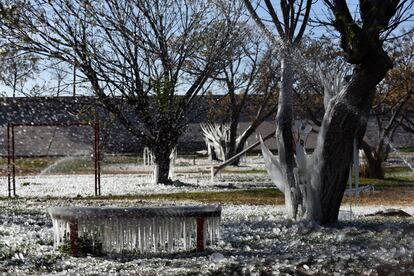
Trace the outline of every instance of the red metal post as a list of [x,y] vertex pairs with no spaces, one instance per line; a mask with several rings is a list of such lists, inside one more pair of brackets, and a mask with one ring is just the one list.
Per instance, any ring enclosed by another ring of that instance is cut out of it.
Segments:
[[13,195],[16,196],[15,173],[16,175],[15,160],[15,139],[14,126],[12,123],[11,128],[11,133],[12,151],[12,175],[13,191]]
[[7,164],[8,182],[8,196],[11,197],[11,163],[10,146],[10,123],[8,123],[7,128]]
[[204,249],[204,225],[205,221],[204,217],[197,217],[196,221],[197,227],[197,237],[196,241],[197,251],[203,251]]
[[96,126],[96,119],[95,122],[92,124],[94,133],[94,142],[93,140],[94,148],[93,152],[94,160],[94,166],[95,188],[95,196],[97,196],[97,174],[98,170],[97,153],[97,143]]
[[94,130],[94,143],[95,177],[95,195],[101,195],[100,182],[100,160],[99,137],[99,122],[96,118],[96,122],[77,122],[75,121],[63,123],[50,124],[46,123],[29,123],[31,124],[23,123],[8,123],[7,128],[7,151],[8,183],[8,194],[10,198],[12,189],[13,191],[13,195],[16,196],[16,182],[15,177],[16,173],[15,162],[15,135],[14,128],[16,127],[29,126],[27,127],[46,126],[69,126],[80,125],[85,126],[90,125]]
[[100,141],[100,128],[98,115],[97,114],[96,125],[96,135],[97,153],[97,179],[98,191],[98,195],[101,195],[101,185],[100,181],[101,167],[101,160]]
[[69,238],[71,250],[71,252],[73,256],[77,256],[77,245],[78,229],[78,225],[76,220],[72,220],[69,224],[69,229],[70,233],[69,234]]

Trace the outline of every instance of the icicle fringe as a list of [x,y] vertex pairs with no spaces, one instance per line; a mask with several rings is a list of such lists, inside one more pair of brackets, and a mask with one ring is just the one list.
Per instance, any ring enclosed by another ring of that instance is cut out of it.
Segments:
[[[78,237],[87,235],[93,241],[102,243],[102,251],[106,253],[122,253],[129,252],[141,254],[146,253],[168,253],[183,250],[188,250],[194,248],[196,244],[197,232],[197,225],[196,221],[198,216],[181,216],[167,217],[163,216],[143,217],[132,218],[128,216],[99,217],[96,213],[93,217],[83,216],[78,216],[77,221]],[[53,214],[53,207],[49,211],[52,217],[54,234],[54,247],[57,248],[62,244],[70,239],[70,220],[57,216]],[[208,216],[204,217],[204,246],[215,243],[220,237],[220,221],[221,207],[218,216]]]

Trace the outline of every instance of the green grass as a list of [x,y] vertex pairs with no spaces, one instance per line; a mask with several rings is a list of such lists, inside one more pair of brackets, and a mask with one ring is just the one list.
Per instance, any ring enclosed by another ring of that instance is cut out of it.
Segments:
[[[24,157],[20,158],[16,158],[16,169],[17,175],[34,174],[40,173],[43,170],[54,163],[58,161],[63,157]],[[59,164],[54,168],[50,170],[50,173],[68,174],[73,173],[82,173],[89,172],[93,171],[94,167],[94,163],[92,159],[93,158],[82,156],[71,158]],[[134,156],[106,156],[104,160],[102,161],[102,165],[107,164],[129,164],[142,162],[142,158]],[[0,167],[7,168],[7,158],[0,158]]]
[[241,170],[233,169],[230,167],[227,169],[223,169],[222,173],[223,172],[232,173],[244,174],[248,174],[252,173],[253,174],[262,173],[266,173],[266,170],[264,169],[257,169]]
[[138,195],[119,195],[95,197],[90,197],[78,198],[78,200],[123,200],[127,199],[132,200],[161,200],[176,201],[191,200],[205,202],[227,203],[242,204],[275,204],[278,198],[282,198],[282,193],[275,188],[267,188],[263,189],[237,190],[228,191],[206,192],[186,192],[166,194]]
[[[52,158],[41,157],[37,158],[16,158],[16,167],[18,167],[25,170],[40,170],[46,167],[54,162],[57,158]],[[0,166],[6,166],[7,164],[7,158],[1,158],[0,161]]]
[[406,173],[408,174],[412,171],[406,166],[402,167],[390,167],[386,168],[386,175],[388,175],[398,173]]
[[406,153],[414,152],[414,147],[408,147],[406,148],[402,148],[398,149],[398,151]]
[[140,156],[136,156],[118,155],[113,155],[107,154],[109,155],[105,155],[103,161],[104,164],[127,164],[142,163],[143,161],[142,157]]
[[[186,192],[166,194],[138,195],[116,195],[100,196],[96,197],[92,196],[71,198],[71,200],[82,201],[98,201],[105,200],[103,201],[114,200],[156,200],[179,201],[193,200],[208,203],[221,203],[244,204],[253,204],[257,205],[274,204],[283,204],[283,195],[277,188],[265,188],[263,189],[238,190],[207,192]],[[66,198],[60,197],[47,197],[48,200],[60,200]],[[14,200],[14,198],[0,197],[0,200]]]
[[387,167],[386,170],[384,179],[369,179],[361,178],[361,184],[372,185],[376,185],[374,186],[379,188],[400,187],[414,187],[414,173],[407,167]]
[[402,177],[395,178],[391,177],[387,177],[384,179],[375,179],[361,178],[360,181],[361,185],[373,185],[377,188],[402,187],[414,187],[414,181],[412,178],[406,177],[408,178]]
[[146,195],[141,198],[144,199],[151,200],[158,199],[174,201],[175,200],[179,201],[182,200],[192,200],[204,202],[218,202],[223,203],[246,204],[273,204],[277,203],[278,199],[282,198],[283,194],[279,190],[275,188],[268,188],[264,189],[236,190],[231,191],[213,192],[198,192],[165,194],[151,195]]

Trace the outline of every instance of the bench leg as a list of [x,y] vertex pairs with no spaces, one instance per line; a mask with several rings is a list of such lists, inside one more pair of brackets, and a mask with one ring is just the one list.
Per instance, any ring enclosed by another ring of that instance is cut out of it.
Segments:
[[77,256],[77,242],[78,230],[78,226],[77,221],[71,221],[69,224],[70,233],[69,238],[70,242],[71,252],[73,256]]
[[197,246],[197,251],[204,251],[205,247],[204,249],[204,226],[205,220],[203,217],[199,217],[196,219],[197,225],[197,238],[196,242]]

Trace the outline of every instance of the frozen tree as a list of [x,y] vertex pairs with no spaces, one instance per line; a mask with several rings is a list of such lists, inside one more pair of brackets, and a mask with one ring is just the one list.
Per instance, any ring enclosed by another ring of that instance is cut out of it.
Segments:
[[[156,183],[169,183],[168,175],[170,163],[169,156],[188,123],[189,114],[196,104],[199,95],[204,93],[206,85],[210,78],[222,65],[221,59],[232,40],[232,22],[225,21],[212,4],[201,0],[164,0],[160,1],[144,0],[140,1],[126,0],[119,1],[111,0],[86,1],[82,0],[62,0],[52,1],[35,0],[25,3],[14,16],[5,15],[1,18],[0,27],[8,42],[25,51],[47,59],[56,59],[77,67],[78,73],[83,75],[97,99],[134,135],[150,148],[156,160]],[[0,13],[6,9],[7,5],[0,5]]]
[[[270,20],[266,18],[261,18],[255,7],[262,7],[262,1],[256,1],[244,0],[245,4],[251,16],[262,31],[274,45],[272,47],[281,47],[280,53],[281,67],[281,77],[279,97],[276,119],[276,135],[279,157],[279,167],[287,188],[285,189],[285,199],[288,215],[293,218],[297,217],[298,211],[298,205],[301,205],[302,197],[298,184],[295,180],[294,167],[296,166],[293,148],[292,122],[293,118],[293,95],[294,73],[294,53],[295,49],[300,43],[306,28],[312,3],[312,0],[289,1],[285,0],[280,1],[281,14],[277,13],[276,5],[270,0],[264,0],[264,13],[269,14]],[[269,20],[272,24],[266,24]],[[275,29],[277,34],[271,31]]]
[[392,31],[398,26],[400,22],[405,20],[406,12],[412,8],[413,3],[409,1],[360,1],[360,19],[353,18],[345,1],[341,0],[331,1],[326,0],[325,2],[334,15],[333,25],[340,35],[341,39],[341,47],[345,54],[345,60],[354,66],[352,73],[346,86],[335,98],[330,101],[324,116],[313,158],[314,165],[310,188],[307,192],[307,217],[325,223],[330,223],[336,221],[349,173],[349,168],[351,161],[354,141],[360,142],[364,134],[373,99],[375,95],[376,86],[385,76],[392,65],[387,53],[384,49],[384,42]]
[[229,134],[230,126],[226,124],[211,123],[210,122],[206,123],[199,124],[203,133],[205,140],[209,156],[212,161],[216,159],[222,161],[226,160],[226,154]]
[[[305,218],[317,221],[323,224],[336,222],[349,174],[354,143],[361,140],[364,134],[376,87],[393,65],[384,48],[384,42],[391,32],[408,16],[406,12],[412,8],[412,1],[360,1],[360,8],[359,17],[355,18],[351,15],[346,1],[342,0],[325,1],[333,15],[332,24],[339,33],[345,58],[354,68],[345,87],[334,97],[330,100],[326,109],[318,136],[316,147],[312,157],[308,156],[301,146],[297,144],[293,148],[293,140],[291,132],[291,120],[281,121],[280,118],[291,118],[292,102],[292,97],[284,98],[284,64],[282,60],[282,83],[277,122],[278,126],[277,138],[278,140],[279,158],[277,159],[262,145],[267,168],[272,178],[284,193],[288,215],[295,219]],[[283,26],[279,21],[270,1],[265,1],[276,27],[280,29],[288,27],[290,20],[285,20]],[[282,13],[286,16],[294,5],[295,1],[282,1]],[[251,14],[265,32],[269,32],[254,11],[250,1],[246,1],[250,6]],[[282,144],[284,130],[279,131],[284,125],[287,138]],[[291,70],[287,76],[293,75]],[[293,157],[296,150],[296,158]]]

